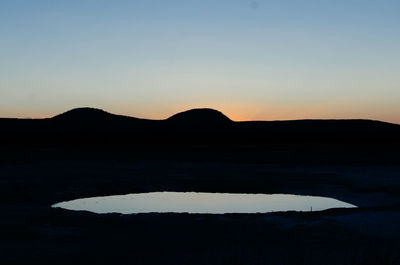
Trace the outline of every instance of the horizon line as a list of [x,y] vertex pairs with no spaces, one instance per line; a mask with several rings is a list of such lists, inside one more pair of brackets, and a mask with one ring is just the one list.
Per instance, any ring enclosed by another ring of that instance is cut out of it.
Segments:
[[153,118],[145,118],[123,114],[116,113],[110,112],[101,108],[85,106],[86,107],[75,107],[51,116],[26,117],[6,117],[0,116],[0,119],[14,119],[39,120],[50,119],[63,114],[74,110],[83,109],[88,109],[102,111],[109,114],[114,115],[140,119],[142,120],[146,120],[159,121],[166,120],[175,115],[181,113],[194,110],[199,110],[206,109],[215,111],[219,112],[229,119],[234,122],[273,122],[296,121],[309,121],[316,120],[314,121],[321,120],[333,120],[331,121],[338,120],[360,120],[380,122],[398,125],[400,125],[400,123],[390,121],[386,121],[378,119],[364,118],[306,118],[284,119],[273,119],[269,120],[257,119],[251,120],[233,119],[231,118],[223,112],[217,109],[209,107],[199,107],[191,108],[181,111],[176,112],[176,113],[166,117],[166,118],[157,119]]

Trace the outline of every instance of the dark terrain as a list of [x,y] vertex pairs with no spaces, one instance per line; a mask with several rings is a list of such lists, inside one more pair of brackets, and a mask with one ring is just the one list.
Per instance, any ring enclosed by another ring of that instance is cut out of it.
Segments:
[[[147,120],[115,115],[96,109],[83,108],[69,111],[49,119],[32,120],[22,119],[0,119],[0,264],[284,264],[400,264],[400,125],[368,120],[310,120],[259,122],[234,122],[218,111],[207,109],[198,109],[177,114],[165,120]],[[332,197],[360,206],[354,209],[333,209],[320,212],[282,212],[262,214],[228,214],[222,215],[178,214],[140,214],[136,215],[102,214],[69,211],[50,207],[53,203],[83,197],[164,190],[173,191],[192,191],[258,193],[291,193]]]

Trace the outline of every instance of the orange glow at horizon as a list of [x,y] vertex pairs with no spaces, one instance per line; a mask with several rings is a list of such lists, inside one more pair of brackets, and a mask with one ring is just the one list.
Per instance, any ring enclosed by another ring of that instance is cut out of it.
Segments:
[[[159,120],[165,119],[177,113],[195,108],[211,108],[221,112],[233,121],[263,121],[286,120],[309,119],[369,119],[400,124],[400,117],[392,114],[383,112],[379,113],[371,113],[371,115],[365,115],[363,111],[351,110],[344,109],[340,111],[332,108],[295,106],[287,107],[282,105],[268,106],[261,106],[254,104],[238,104],[228,103],[226,104],[215,104],[194,106],[184,105],[179,105],[162,109],[146,109],[142,111],[134,110],[130,107],[109,108],[100,106],[94,106],[92,107],[102,109],[113,114],[124,115],[138,118]],[[74,108],[72,107],[53,112],[47,111],[29,111],[27,110],[15,112],[10,111],[3,114],[0,113],[0,117],[5,118],[16,118],[41,119],[50,118]]]

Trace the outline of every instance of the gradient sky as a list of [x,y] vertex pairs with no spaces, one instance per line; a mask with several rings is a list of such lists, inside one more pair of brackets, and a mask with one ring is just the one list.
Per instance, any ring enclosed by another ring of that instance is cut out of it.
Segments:
[[133,1],[110,0],[0,0],[0,117],[49,117],[75,107],[88,106],[101,108],[114,113],[153,119],[165,118],[177,112],[196,107],[216,108],[235,120],[265,120],[311,118],[369,118],[400,123],[400,0],[273,0],[257,1],[235,0],[200,0],[196,1],[154,0]]

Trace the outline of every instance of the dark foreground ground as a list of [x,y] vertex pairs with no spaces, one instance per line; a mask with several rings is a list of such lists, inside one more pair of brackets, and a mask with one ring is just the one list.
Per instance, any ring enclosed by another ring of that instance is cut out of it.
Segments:
[[[2,146],[0,156],[0,264],[363,264],[400,264],[400,150],[398,145],[388,144],[343,146],[339,144],[281,145],[218,147],[193,146],[189,147],[141,147],[125,149],[81,147],[33,146]],[[97,195],[119,194],[162,190],[183,191],[290,193],[327,196],[358,205],[358,209],[337,209],[320,212],[286,212],[263,214],[192,215],[186,214],[144,214],[134,215],[104,214],[100,215],[87,212],[77,212],[51,208],[54,203],[72,199]]]

